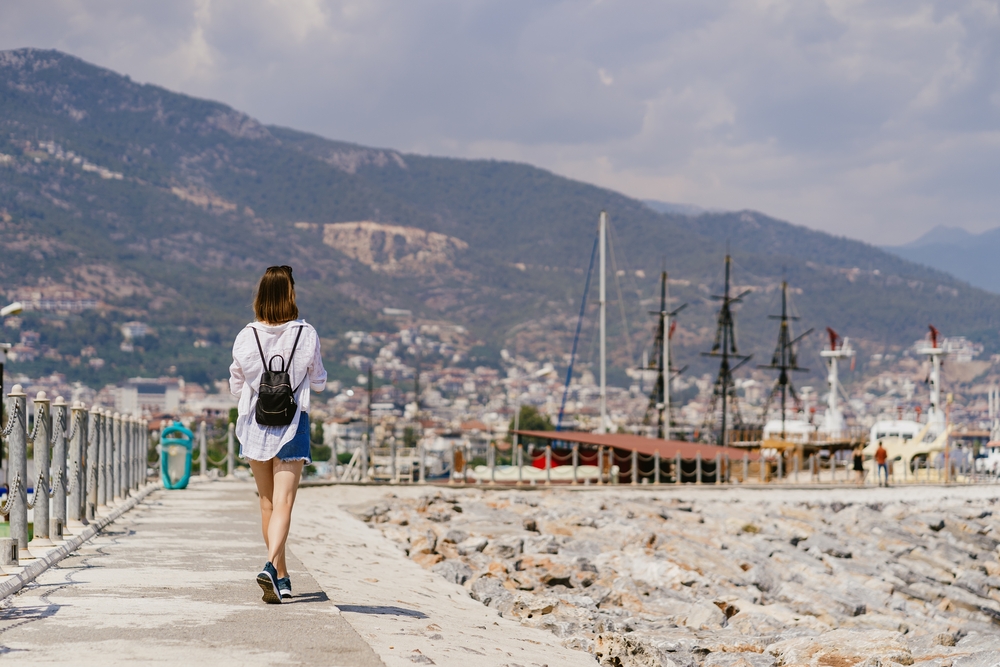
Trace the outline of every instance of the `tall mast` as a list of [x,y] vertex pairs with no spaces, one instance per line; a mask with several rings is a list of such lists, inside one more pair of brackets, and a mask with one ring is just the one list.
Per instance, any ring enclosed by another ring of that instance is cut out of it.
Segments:
[[[758,365],[760,369],[779,370],[779,376],[767,402],[768,406],[775,392],[780,392],[782,436],[785,440],[786,402],[788,393],[797,400],[793,386],[788,375],[788,371],[808,371],[808,369],[802,368],[797,365],[797,357],[793,345],[814,330],[810,329],[793,340],[789,322],[800,318],[788,315],[787,308],[787,281],[782,281],[782,310],[780,316],[767,316],[771,319],[780,320],[778,343],[769,365]],[[765,405],[765,419],[767,410]]]
[[[671,317],[676,316],[687,304],[683,305],[671,312],[667,310],[667,293],[668,275],[666,271],[661,271],[661,289],[660,310],[649,312],[657,316],[658,321],[655,339],[654,355],[657,374],[647,411],[647,424],[650,410],[655,407],[657,414],[657,438],[671,439],[670,419],[670,377],[673,370],[670,355],[670,343]],[[651,360],[644,368],[654,366]]]
[[599,391],[600,413],[600,425],[597,433],[606,433],[607,414],[606,393],[606,231],[607,219],[606,212],[602,211],[600,215],[599,228],[599,298],[600,312],[599,316],[600,330],[600,386]]
[[840,388],[838,366],[838,360],[842,358],[849,358],[854,356],[854,352],[849,343],[849,339],[844,339],[838,348],[837,342],[841,338],[832,328],[827,327],[830,343],[830,349],[820,351],[821,356],[828,359],[828,384],[829,390],[826,415],[824,417],[823,429],[828,436],[834,439],[840,438],[844,425],[844,419],[839,406],[839,394]]
[[[716,399],[722,399],[721,422],[721,431],[717,442],[724,447],[728,444],[728,403],[735,400],[735,390],[732,373],[752,358],[752,355],[739,355],[734,330],[734,322],[731,305],[739,302],[750,290],[745,291],[735,297],[730,297],[730,278],[731,256],[727,253],[725,260],[725,286],[723,296],[715,295],[711,298],[722,301],[718,317],[716,337],[711,352],[703,353],[703,356],[720,358],[720,367],[714,387],[712,413]],[[737,365],[730,367],[730,359],[737,360]]]
[[922,348],[919,352],[930,357],[932,365],[929,377],[930,389],[930,408],[928,412],[928,424],[935,425],[935,432],[939,432],[945,427],[945,416],[941,406],[941,377],[940,373],[942,358],[948,352],[939,346],[939,332],[933,325],[929,325],[931,344],[931,348]]

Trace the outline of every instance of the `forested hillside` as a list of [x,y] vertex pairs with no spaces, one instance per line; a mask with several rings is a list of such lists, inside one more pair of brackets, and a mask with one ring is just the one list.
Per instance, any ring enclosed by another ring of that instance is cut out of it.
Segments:
[[[19,367],[34,374],[58,368],[94,383],[128,374],[175,372],[202,383],[226,375],[229,340],[249,318],[252,284],[265,265],[293,264],[304,315],[330,340],[351,329],[391,330],[409,322],[383,310],[409,309],[416,320],[452,322],[468,328],[477,343],[475,363],[495,363],[502,347],[528,355],[548,356],[561,365],[568,353],[600,210],[609,211],[614,253],[609,324],[613,360],[618,370],[634,365],[651,335],[648,312],[658,293],[658,273],[663,265],[670,272],[672,297],[691,304],[682,317],[676,341],[679,360],[702,367],[697,353],[711,345],[715,302],[727,243],[735,259],[734,281],[753,290],[738,313],[742,349],[769,358],[776,330],[764,316],[778,309],[778,286],[784,277],[791,285],[801,328],[833,326],[871,352],[908,346],[934,321],[947,335],[964,335],[1000,352],[1000,297],[859,242],[815,232],[752,212],[661,215],[637,200],[523,164],[420,156],[338,142],[284,128],[268,127],[224,105],[140,84],[57,51],[0,51],[0,273],[9,299],[28,293],[80,292],[100,301],[100,307],[77,314],[29,314],[21,325],[39,331],[49,354]],[[118,324],[129,321],[147,322],[154,330],[126,352]],[[92,368],[80,354],[88,344],[107,364]],[[585,363],[592,353],[592,327],[586,327],[582,351]],[[625,311],[631,338],[626,345],[620,311]]]

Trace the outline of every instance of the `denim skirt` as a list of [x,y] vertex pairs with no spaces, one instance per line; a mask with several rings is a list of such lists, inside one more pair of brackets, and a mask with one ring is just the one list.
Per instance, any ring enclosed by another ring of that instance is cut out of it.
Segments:
[[290,441],[283,445],[276,455],[277,458],[283,461],[294,461],[303,460],[307,463],[311,462],[310,424],[308,413],[302,412],[299,417],[298,426],[294,436]]

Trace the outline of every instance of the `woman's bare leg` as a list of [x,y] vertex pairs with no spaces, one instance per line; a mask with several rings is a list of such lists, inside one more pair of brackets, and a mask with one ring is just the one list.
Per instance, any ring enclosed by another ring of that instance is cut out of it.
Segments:
[[286,577],[285,546],[290,526],[291,514],[304,462],[300,461],[283,461],[276,458],[271,461],[273,468],[273,485],[270,504],[271,508],[265,541],[268,547],[269,559],[275,567],[279,577]]
[[249,462],[258,491],[262,525],[262,531],[266,547],[268,544],[268,528],[273,509],[272,497],[274,485],[272,460],[266,461],[260,461],[250,460]]

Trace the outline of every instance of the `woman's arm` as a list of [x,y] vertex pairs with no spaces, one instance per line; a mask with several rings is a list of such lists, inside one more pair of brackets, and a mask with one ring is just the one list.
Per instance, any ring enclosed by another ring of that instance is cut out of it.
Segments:
[[326,388],[327,374],[323,364],[318,333],[312,359],[308,371],[310,386],[311,391],[322,391]]
[[240,396],[246,381],[243,370],[236,357],[236,351],[235,349],[239,339],[238,335],[235,343],[234,341],[233,361],[230,367],[230,385],[231,395]]

